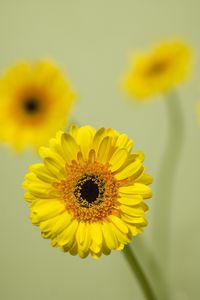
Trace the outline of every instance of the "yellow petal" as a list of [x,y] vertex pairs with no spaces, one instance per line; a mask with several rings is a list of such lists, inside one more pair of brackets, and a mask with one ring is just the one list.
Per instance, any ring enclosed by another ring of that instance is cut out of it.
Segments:
[[77,144],[72,136],[68,134],[64,133],[61,138],[61,142],[63,149],[65,159],[67,163],[71,163],[72,160],[76,160],[77,158],[77,154],[80,150],[79,146]]
[[90,246],[90,250],[95,253],[96,253],[96,254],[100,252],[100,248],[101,249],[99,245],[98,245],[93,241],[91,245]]
[[57,235],[58,234],[66,229],[72,219],[72,216],[67,212],[65,211],[60,215],[59,216],[56,223],[54,223],[54,226],[52,228],[52,232]]
[[120,231],[113,223],[109,224],[111,225],[112,229],[114,232],[116,236],[116,237],[120,243],[124,244],[128,244],[130,242],[130,238],[128,234],[125,234]]
[[134,224],[138,224],[144,226],[148,225],[147,224],[147,221],[143,218],[145,217],[142,217],[130,216],[126,214],[122,214],[121,219],[122,217],[122,220],[128,223]]
[[46,199],[44,198],[49,198],[50,194],[52,190],[52,186],[48,184],[42,183],[41,184],[36,182],[36,184],[34,181],[33,183],[29,183],[28,187],[27,188],[32,195],[39,198]]
[[97,156],[97,160],[102,163],[106,163],[107,162],[109,158],[111,142],[110,137],[105,137],[102,141],[99,147],[98,153]]
[[52,138],[49,143],[49,146],[51,150],[57,153],[60,157],[64,158],[62,146],[61,148],[61,138],[64,133],[63,131],[58,131],[56,135],[56,138]]
[[102,243],[102,236],[101,225],[98,223],[91,223],[91,234],[92,238],[97,245],[101,245]]
[[83,244],[85,238],[86,232],[86,223],[84,222],[79,222],[78,228],[76,234],[77,243],[79,244]]
[[111,167],[110,165],[110,169],[113,173],[114,172],[120,168],[125,162],[127,160],[128,154],[127,150],[123,148],[121,149],[117,149],[112,156],[109,163],[110,163]]
[[140,204],[142,201],[143,203],[143,199],[142,196],[138,196],[134,195],[134,196],[131,195],[125,196],[122,194],[119,195],[122,196],[118,198],[118,202],[120,202],[122,204],[130,206],[134,206]]
[[76,242],[74,242],[74,243],[70,248],[69,253],[70,251],[70,254],[74,256],[78,254],[78,247]]
[[83,155],[83,157],[86,161],[88,159],[88,155],[91,148],[92,147],[93,139],[95,133],[95,129],[93,127],[89,126],[84,126],[80,128],[77,134],[77,142],[80,147],[81,151]]
[[103,254],[106,255],[110,255],[111,251],[111,249],[107,247],[108,246],[104,243],[106,242],[104,242],[102,249]]
[[61,168],[62,168],[64,164],[65,166],[65,162],[63,158],[55,152],[50,149],[51,148],[44,147],[40,147],[39,150],[39,154],[42,158],[44,160],[46,158],[50,158],[55,161],[55,164],[59,166]]
[[51,158],[45,158],[44,161],[45,166],[52,175],[57,178],[60,178],[60,174],[61,172],[60,173],[61,170],[59,165],[57,164],[56,164],[55,160],[54,160]]
[[52,232],[52,228],[55,223],[56,223],[58,218],[59,218],[59,215],[57,215],[57,216],[47,220],[41,222],[39,226],[40,226],[40,230],[43,232]]
[[91,149],[89,153],[89,161],[92,163],[94,163],[95,159],[95,150],[93,149]]
[[80,242],[79,249],[88,253],[90,248],[91,242],[90,226],[90,224],[86,223],[85,222],[84,235],[84,240],[82,242],[81,244]]
[[83,259],[87,257],[89,253],[89,251],[83,251],[82,249],[78,248],[78,252],[79,256]]
[[100,253],[96,253],[92,251],[91,250],[91,255],[94,259],[98,260],[101,256],[102,255],[102,251],[98,252]]
[[138,234],[143,231],[143,228],[139,228],[132,224],[128,224],[127,226],[128,226],[131,232],[132,236],[136,236]]
[[24,199],[29,202],[31,202],[35,200],[36,199],[31,193],[27,192],[24,194]]
[[72,124],[69,131],[71,136],[76,140],[78,134],[79,128],[76,124]]
[[95,151],[97,154],[99,147],[99,146],[101,142],[105,136],[106,130],[105,128],[102,128],[100,129],[95,133],[93,141],[93,147],[92,147]]
[[31,165],[29,169],[30,169],[30,171],[34,172],[39,179],[45,182],[50,183],[54,182],[55,180],[55,178],[50,172],[49,173],[47,168],[45,168],[44,164],[38,164],[40,163],[32,165]]
[[141,151],[137,151],[132,154],[135,158],[136,158],[140,160],[142,161],[140,162],[143,162],[145,158],[144,153]]
[[137,160],[133,161],[133,162],[129,164],[124,168],[115,174],[115,176],[117,180],[121,180],[131,177],[136,173],[142,168],[141,162],[140,160]]
[[30,172],[26,174],[24,181],[22,184],[22,185],[25,189],[28,188],[29,184],[33,182],[37,183],[41,183],[41,181],[37,178],[36,174],[32,173],[34,172]]
[[143,174],[134,181],[138,182],[148,185],[152,183],[153,181],[153,177],[147,174]]
[[116,216],[112,215],[109,216],[109,221],[110,219],[112,223],[122,232],[127,234],[128,233],[128,229],[126,225],[121,219]]
[[134,183],[133,185],[120,187],[119,190],[120,193],[126,195],[140,195],[144,197],[142,198],[150,198],[152,195],[152,193],[149,187],[144,184],[140,183]]
[[114,233],[111,228],[107,222],[105,222],[103,223],[101,229],[102,227],[103,236],[106,244],[109,249],[116,249],[118,247],[118,243]]
[[136,216],[136,217],[140,216],[138,217],[144,216],[144,211],[142,207],[140,206],[139,206],[136,208],[124,205],[121,205],[120,208],[121,211],[126,214],[132,216]]
[[129,153],[132,148],[133,146],[133,141],[129,139],[127,135],[125,134],[120,134],[116,142],[116,147],[128,149],[127,150]]
[[65,204],[58,200],[39,200],[35,202],[33,206],[31,206],[31,213],[37,218],[38,222],[44,221],[48,219],[52,218],[62,213],[65,209]]
[[68,243],[74,241],[75,235],[76,235],[76,231],[78,226],[78,222],[75,218],[75,220],[73,220],[69,226],[68,226],[66,230],[61,233],[58,237],[58,244],[61,246],[63,246]]
[[118,248],[115,250],[119,250],[120,251],[124,249],[124,245],[123,244],[119,244]]

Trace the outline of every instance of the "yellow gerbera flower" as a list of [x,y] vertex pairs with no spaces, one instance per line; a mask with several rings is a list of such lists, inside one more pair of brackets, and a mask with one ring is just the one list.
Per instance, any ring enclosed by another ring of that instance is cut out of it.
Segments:
[[132,96],[134,96],[143,100],[147,97],[153,95],[157,93],[164,92],[168,90],[176,85],[180,82],[186,79],[187,75],[188,75],[191,58],[190,50],[187,45],[178,41],[173,42],[165,42],[160,44],[153,48],[150,52],[144,53],[139,54],[134,56],[131,61],[131,66],[129,71],[125,77],[123,82],[123,86],[124,90],[128,92]]
[[78,254],[83,258],[90,254],[95,258],[99,258],[103,254],[109,254],[112,249],[121,250],[131,241],[131,237],[141,232],[147,223],[144,217],[147,206],[143,200],[151,196],[151,191],[147,185],[151,183],[152,179],[149,175],[144,174],[144,168],[142,164],[144,157],[141,152],[130,153],[134,142],[125,135],[114,130],[102,128],[96,131],[92,126],[77,127],[73,125],[68,133],[58,132],[55,139],[51,139],[49,147],[41,147],[39,151],[44,163],[35,164],[30,167],[30,172],[26,175],[23,186],[27,191],[24,198],[31,203],[31,219],[32,223],[39,226],[44,238],[51,238],[53,246],[62,248],[64,252],[68,251],[73,255]]
[[74,95],[68,83],[61,72],[56,65],[48,61],[41,61],[37,62],[23,62],[17,64],[8,70],[0,80],[0,139],[7,143],[11,144],[16,150],[21,150],[30,144],[36,147],[36,148],[47,143],[50,137],[56,133],[59,129],[63,129],[67,121],[70,109],[74,100]]

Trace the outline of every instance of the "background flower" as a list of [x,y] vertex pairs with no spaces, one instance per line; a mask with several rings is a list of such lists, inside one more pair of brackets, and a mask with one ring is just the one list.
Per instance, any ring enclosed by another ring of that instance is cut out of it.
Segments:
[[0,137],[3,141],[12,145],[17,150],[21,150],[26,147],[31,145],[37,148],[41,145],[46,143],[51,136],[59,129],[63,129],[66,124],[71,107],[74,100],[74,95],[69,84],[57,66],[53,63],[49,61],[37,61],[33,62],[29,61],[25,61],[17,64],[10,68],[0,79]]
[[106,129],[102,128],[97,131],[91,126],[80,127],[72,126],[69,134],[59,132],[55,139],[51,139],[49,148],[42,147],[39,151],[44,163],[33,165],[26,177],[23,185],[27,192],[24,197],[31,203],[31,219],[34,225],[39,225],[44,238],[51,238],[53,246],[61,247],[64,252],[68,251],[74,255],[79,254],[83,259],[90,254],[97,259],[103,254],[109,255],[112,249],[121,250],[131,241],[131,237],[141,232],[147,223],[144,217],[147,207],[142,199],[151,197],[151,191],[147,186],[152,180],[150,176],[145,174],[142,162],[145,156],[140,152],[131,153],[133,142],[124,134],[120,134],[112,129]]
[[148,52],[144,53],[140,53],[137,55],[133,56],[131,64],[130,69],[124,79],[124,88],[130,95],[143,100],[147,97],[158,93],[167,91],[175,86],[180,82],[184,80],[188,77],[189,70],[191,57],[190,50],[188,45],[182,42],[178,41],[170,41],[161,43]]

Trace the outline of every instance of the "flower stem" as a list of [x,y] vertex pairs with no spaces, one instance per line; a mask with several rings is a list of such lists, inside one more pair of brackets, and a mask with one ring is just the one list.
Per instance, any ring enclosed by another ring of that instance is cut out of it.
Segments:
[[134,248],[139,257],[142,261],[148,276],[151,280],[152,285],[155,290],[156,288],[156,293],[158,298],[164,300],[169,300],[170,298],[170,287],[169,280],[165,275],[165,273],[161,265],[163,258],[161,259],[156,255],[155,250],[153,252],[152,245],[150,247],[149,243],[145,242],[145,240],[139,236],[138,236],[134,244]]
[[155,192],[154,210],[153,227],[152,236],[153,234],[153,242],[162,257],[165,257],[165,261],[169,255],[169,248],[171,227],[172,200],[173,190],[176,172],[181,153],[184,134],[184,120],[180,104],[177,93],[173,91],[165,95],[167,99],[165,101],[167,113],[169,130],[167,143],[163,158],[157,178],[157,188]]
[[136,277],[147,300],[156,300],[157,298],[155,295],[150,283],[146,275],[139,262],[130,245],[129,245],[125,247],[123,252],[126,259],[132,271]]

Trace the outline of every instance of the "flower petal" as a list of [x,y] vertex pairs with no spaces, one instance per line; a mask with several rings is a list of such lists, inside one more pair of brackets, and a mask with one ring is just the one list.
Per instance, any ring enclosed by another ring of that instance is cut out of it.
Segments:
[[113,173],[114,172],[120,168],[125,162],[127,160],[128,154],[127,150],[123,148],[121,149],[117,149],[112,156],[109,163],[110,163],[111,167],[110,165],[110,169]]
[[79,146],[77,144],[72,136],[68,134],[64,133],[61,138],[61,142],[63,149],[64,155],[64,159],[65,157],[66,162],[70,164],[72,160],[76,160],[77,158],[77,154],[80,150]]
[[58,234],[65,230],[71,221],[72,220],[72,216],[67,212],[65,210],[60,216],[59,214],[59,219],[58,217],[57,222],[55,222],[52,228],[52,232],[57,235]]
[[32,205],[31,210],[31,216],[35,216],[35,217],[38,221],[39,222],[47,220],[56,216],[62,213],[65,209],[65,204],[58,200],[38,200]]
[[97,161],[102,162],[100,163],[105,163],[107,162],[109,157],[110,151],[111,142],[110,137],[105,137],[102,141],[99,147],[98,153],[97,156]]
[[93,240],[94,240],[97,245],[101,245],[102,243],[103,238],[102,237],[101,225],[98,223],[91,223],[91,235]]
[[66,244],[73,242],[73,241],[75,237],[78,226],[78,222],[75,218],[75,220],[73,220],[69,226],[58,236],[58,243],[60,246],[64,246]]
[[77,142],[80,147],[81,151],[83,155],[83,157],[86,161],[88,159],[88,155],[90,150],[92,146],[93,140],[95,133],[95,129],[93,127],[89,126],[84,126],[80,128],[77,134],[77,139],[76,137]]
[[152,195],[151,189],[147,186],[145,184],[139,183],[134,183],[133,185],[120,187],[119,190],[120,193],[126,195],[140,195],[144,197],[142,198],[150,198]]
[[134,195],[130,195],[126,196],[123,194],[120,195],[122,196],[118,198],[118,202],[119,202],[124,205],[133,206],[140,204],[142,201],[143,203],[143,199],[142,196],[136,195],[132,196]]
[[116,216],[112,215],[111,215],[108,217],[111,222],[122,232],[126,234],[128,233],[128,229],[126,225],[121,219]]
[[143,206],[139,206],[135,208],[136,207],[125,206],[127,205],[121,205],[120,208],[121,211],[126,214],[130,216],[134,216],[139,217],[144,216],[144,209],[141,207]]
[[86,223],[84,222],[79,222],[78,228],[76,234],[77,243],[79,244],[83,244],[85,238],[86,232]]
[[134,144],[132,140],[130,140],[126,134],[120,134],[118,137],[117,141],[116,142],[116,147],[122,148],[126,148],[129,153],[131,149],[132,149],[133,145]]
[[136,160],[134,161],[126,166],[126,167],[116,173],[115,176],[117,180],[121,180],[131,177],[136,173],[142,168],[143,168],[140,160]]
[[101,229],[102,227],[103,236],[106,244],[109,249],[116,249],[118,246],[118,242],[113,231],[110,229],[109,224],[110,223],[105,222],[103,223]]
[[47,167],[46,169],[44,164],[33,164],[35,165],[31,165],[29,169],[30,169],[31,172],[34,172],[39,179],[47,183],[51,183],[57,180],[56,179],[50,172],[49,173]]

